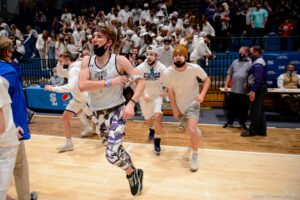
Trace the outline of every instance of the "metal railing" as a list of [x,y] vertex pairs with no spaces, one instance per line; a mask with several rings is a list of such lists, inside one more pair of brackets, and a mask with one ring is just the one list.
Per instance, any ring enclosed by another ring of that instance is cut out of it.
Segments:
[[54,59],[31,59],[25,61],[20,64],[20,69],[24,85],[38,84],[42,82],[48,81],[53,74],[52,75],[52,70],[56,65],[58,60]]

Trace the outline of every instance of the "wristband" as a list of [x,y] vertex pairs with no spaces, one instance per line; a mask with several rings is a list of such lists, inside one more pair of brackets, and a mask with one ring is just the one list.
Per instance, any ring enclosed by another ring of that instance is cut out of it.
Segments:
[[106,81],[106,87],[110,87],[111,85],[111,80],[109,79],[107,80]]
[[135,100],[131,99],[129,100],[131,101],[135,104],[137,104],[137,102]]

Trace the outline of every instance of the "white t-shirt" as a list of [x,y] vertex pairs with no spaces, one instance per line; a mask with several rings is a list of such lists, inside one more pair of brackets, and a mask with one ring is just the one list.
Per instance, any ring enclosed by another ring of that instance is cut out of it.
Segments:
[[199,94],[199,87],[197,79],[198,76],[201,80],[205,80],[207,78],[207,74],[206,73],[199,65],[191,63],[186,63],[187,67],[184,71],[180,72],[176,70],[174,66],[168,67],[164,72],[162,78],[163,85],[168,88],[169,88],[173,89],[175,96],[175,100],[178,108],[181,113],[184,113],[187,106],[191,104],[191,103]]
[[153,99],[159,96],[162,90],[162,83],[161,76],[167,67],[164,65],[159,61],[157,61],[157,63],[155,67],[154,68],[153,74],[151,74],[150,67],[145,60],[144,62],[137,66],[136,69],[141,72],[142,72],[145,82],[145,88],[144,93],[145,93]]
[[59,92],[57,93],[71,92],[73,99],[79,102],[87,102],[87,92],[81,92],[79,89],[78,84],[78,80],[80,71],[81,61],[75,61],[69,66],[68,75],[68,83],[65,85],[60,86],[56,86],[52,88],[52,91]]
[[3,109],[5,130],[4,133],[0,134],[0,147],[5,147],[18,145],[19,143],[17,136],[17,130],[14,123],[13,118],[13,116],[11,108],[11,99],[8,93],[8,88],[9,84],[6,79],[0,76],[0,108],[2,108]]
[[173,63],[173,47],[171,47],[171,44],[169,48],[167,51],[164,47],[164,46],[158,48],[159,61],[167,67],[171,66]]

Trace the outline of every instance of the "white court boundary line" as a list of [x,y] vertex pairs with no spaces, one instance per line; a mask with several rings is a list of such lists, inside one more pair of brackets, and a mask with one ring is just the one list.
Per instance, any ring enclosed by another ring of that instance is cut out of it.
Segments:
[[[293,157],[300,158],[300,154],[289,154],[279,153],[261,152],[244,151],[234,150],[229,150],[215,149],[203,148],[199,148],[200,152],[202,150],[208,151],[231,152],[245,154],[264,155],[284,156],[289,157]],[[130,151],[132,150],[135,145],[140,145],[153,146],[153,144],[138,143],[128,142],[124,142],[122,143],[128,145],[127,149]],[[34,135],[37,135],[38,137],[59,138],[66,138],[63,136],[43,135],[41,134],[32,134],[33,137],[30,139],[34,139]],[[161,145],[163,146],[176,149],[177,150],[185,150],[191,147],[174,146],[168,145]],[[88,140],[94,142],[100,142],[102,141],[98,140],[87,138],[72,138],[72,140],[79,140],[83,141],[84,140]]]
[[[212,124],[198,123],[198,125],[210,126],[215,127],[221,127],[224,125],[220,124]],[[36,116],[38,117],[53,118],[61,118],[61,116],[44,115],[35,115],[32,117]],[[266,128],[273,129],[287,129],[300,130],[300,128],[282,128],[272,127],[268,127]],[[146,121],[142,120],[128,120],[130,121],[139,123],[143,123]],[[180,123],[178,122],[163,122],[163,124],[173,124],[177,125]],[[79,118],[77,117],[72,117],[75,118]]]

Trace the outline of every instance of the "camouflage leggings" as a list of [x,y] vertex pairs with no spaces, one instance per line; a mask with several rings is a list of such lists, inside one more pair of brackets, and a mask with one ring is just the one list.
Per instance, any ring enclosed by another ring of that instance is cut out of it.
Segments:
[[[96,127],[96,133],[102,137],[107,137],[106,153],[106,157],[108,161],[112,164],[117,166],[125,170],[129,168],[130,167],[134,168],[133,164],[129,155],[125,150],[122,144],[125,133],[124,131],[126,122],[121,118],[120,119],[120,114],[124,106],[122,106],[107,114],[103,114],[96,116],[94,114],[94,120]],[[108,136],[105,136],[105,130],[108,130]]]

